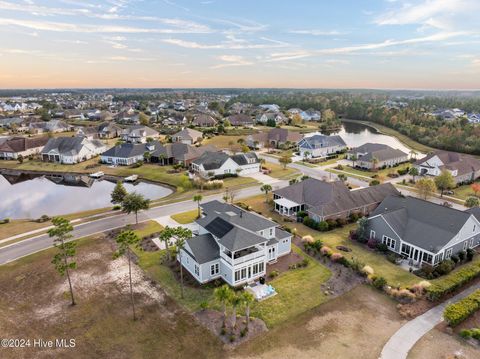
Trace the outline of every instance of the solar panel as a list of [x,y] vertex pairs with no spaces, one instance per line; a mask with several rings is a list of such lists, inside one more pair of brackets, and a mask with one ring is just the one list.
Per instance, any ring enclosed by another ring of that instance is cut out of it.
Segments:
[[212,221],[204,228],[214,235],[219,238],[221,238],[231,230],[233,229],[233,225],[232,225],[221,218],[217,217]]

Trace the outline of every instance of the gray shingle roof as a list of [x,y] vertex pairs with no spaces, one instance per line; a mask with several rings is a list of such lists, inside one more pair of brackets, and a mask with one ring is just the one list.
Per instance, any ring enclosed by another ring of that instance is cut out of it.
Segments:
[[205,153],[195,160],[192,162],[198,165],[203,165],[204,169],[208,171],[208,170],[212,170],[220,168],[230,157],[229,155],[223,152],[218,152],[214,153],[210,152],[205,152]]
[[147,144],[139,143],[141,144],[125,143],[121,144],[113,147],[102,153],[102,156],[114,157],[121,158],[125,158],[136,157],[142,155],[146,152],[151,152],[152,150],[146,147],[152,147],[156,149],[160,148],[161,144],[157,141],[153,141]]
[[193,253],[190,253],[197,263],[202,264],[207,263],[219,258],[219,247],[212,235],[208,233],[190,238],[186,241],[188,245]]
[[50,138],[45,146],[42,151],[42,153],[47,153],[53,150],[57,150],[60,154],[67,155],[74,155],[80,152],[86,142],[98,148],[99,148],[104,146],[102,142],[97,140],[89,140],[83,137],[58,137],[56,138]]
[[471,213],[461,211],[413,197],[387,196],[373,212],[371,216],[381,215],[401,238],[403,240],[431,252],[435,253],[445,246],[459,232],[471,215]]
[[474,207],[469,209],[466,212],[473,214],[480,222],[480,207]]
[[320,135],[314,135],[310,137],[306,137],[301,141],[304,141],[309,144],[311,148],[318,148],[338,146],[345,146],[346,148],[346,144],[344,141],[340,136],[336,135],[332,136]]

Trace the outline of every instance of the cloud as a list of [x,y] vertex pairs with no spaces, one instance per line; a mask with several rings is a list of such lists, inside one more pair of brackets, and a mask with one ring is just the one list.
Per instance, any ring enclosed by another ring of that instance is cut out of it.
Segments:
[[286,61],[303,58],[307,57],[312,56],[312,54],[308,52],[304,51],[297,51],[295,52],[288,52],[276,53],[272,53],[269,58],[266,59],[265,62],[275,62]]
[[58,22],[27,20],[20,20],[8,18],[0,18],[0,25],[7,26],[17,26],[40,31],[65,32],[90,33],[152,33],[163,34],[186,33],[197,33],[207,31],[206,29],[203,30],[179,27],[177,28],[145,28],[117,25],[94,25],[78,24]]
[[241,39],[231,39],[227,41],[221,43],[215,44],[204,44],[196,42],[179,39],[170,38],[161,40],[166,43],[186,48],[195,49],[231,49],[235,50],[252,49],[263,49],[284,47],[289,44],[279,41],[273,40],[266,38],[260,38],[268,43],[261,44],[257,43],[251,43],[245,40]]
[[292,30],[288,31],[288,33],[295,34],[307,35],[318,36],[335,36],[347,34],[346,32],[342,32],[334,30],[329,31],[310,29],[312,30]]
[[237,66],[249,66],[255,64],[251,61],[246,59],[242,56],[230,55],[223,55],[218,57],[219,60],[226,62],[227,63],[215,65],[210,67],[211,69],[215,69],[228,67]]
[[451,38],[471,34],[467,32],[457,31],[459,32],[441,32],[431,35],[403,40],[386,40],[382,42],[378,43],[374,43],[351,46],[336,48],[318,50],[317,53],[324,54],[346,54],[353,53],[366,50],[372,50],[402,45],[411,45],[420,43],[437,42],[445,40]]

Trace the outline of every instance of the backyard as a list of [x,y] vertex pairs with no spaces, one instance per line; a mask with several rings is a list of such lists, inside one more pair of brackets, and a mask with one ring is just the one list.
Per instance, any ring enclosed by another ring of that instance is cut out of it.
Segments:
[[262,166],[272,171],[268,174],[268,175],[274,178],[281,179],[285,179],[295,177],[293,176],[300,173],[295,169],[291,168],[283,168],[283,166],[282,165],[270,162],[267,162]]
[[319,239],[326,245],[334,249],[340,245],[350,248],[352,251],[345,255],[348,258],[354,258],[364,264],[372,267],[377,275],[385,277],[388,283],[393,286],[407,287],[420,281],[421,279],[413,274],[388,261],[385,255],[380,254],[370,249],[365,245],[360,244],[349,239],[349,232],[357,226],[352,224],[326,232],[320,232],[312,229],[300,223],[294,222],[286,222],[282,216],[271,210],[271,206],[265,202],[265,196],[259,195],[242,200],[242,203],[248,205],[254,210],[262,213],[265,217],[270,217],[277,222],[291,228],[296,228],[298,235],[304,236],[308,234],[313,236],[315,239]]

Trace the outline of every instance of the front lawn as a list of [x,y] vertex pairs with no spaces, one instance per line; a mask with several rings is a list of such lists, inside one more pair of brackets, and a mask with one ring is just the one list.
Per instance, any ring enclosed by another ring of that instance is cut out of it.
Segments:
[[[472,189],[470,184],[466,185],[463,185],[453,189],[454,193],[454,195],[453,196],[463,200],[465,200],[469,197],[471,196],[475,196],[475,194]],[[476,194],[480,196],[480,193],[478,193]],[[479,183],[480,183],[480,181],[476,181]]]
[[283,179],[291,177],[295,174],[296,174],[300,173],[295,169],[291,168],[288,168],[288,167],[284,169],[282,165],[270,162],[266,162],[263,166],[272,171],[268,174],[268,175],[274,178],[281,179]]
[[194,222],[198,217],[198,211],[199,210],[195,209],[190,211],[175,214],[170,217],[180,224],[186,224]]

